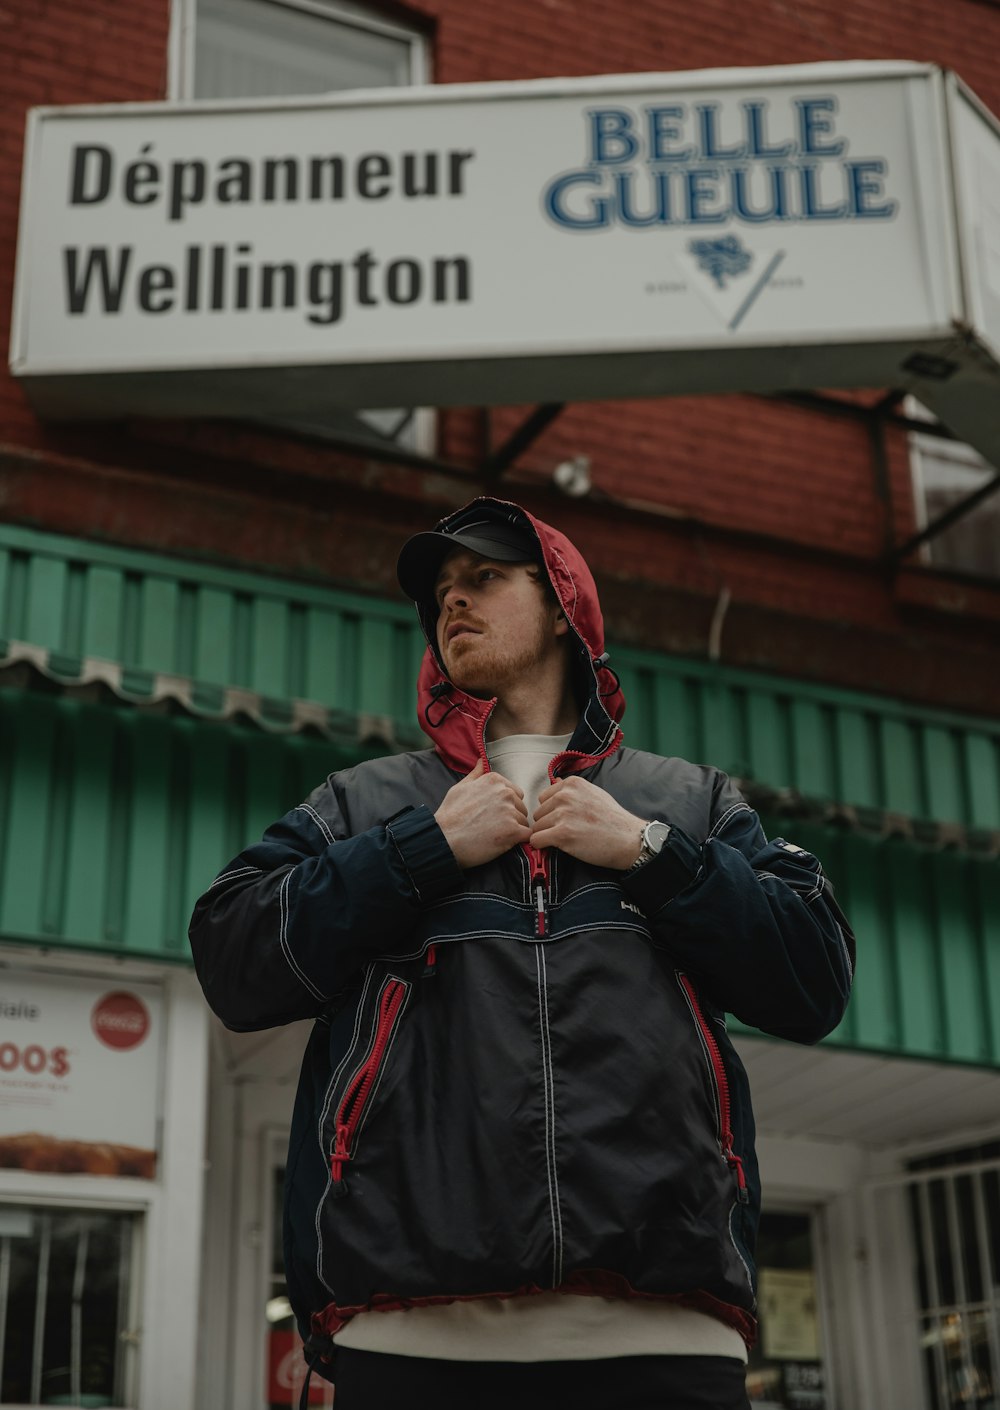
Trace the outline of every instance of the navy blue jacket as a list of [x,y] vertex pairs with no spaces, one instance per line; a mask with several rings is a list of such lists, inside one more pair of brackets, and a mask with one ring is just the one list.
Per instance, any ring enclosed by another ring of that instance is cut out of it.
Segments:
[[230,1028],[256,1029],[307,1017],[315,1019],[296,1101],[286,1179],[286,1269],[291,1299],[303,1331],[328,1337],[360,1310],[549,1291],[677,1300],[718,1316],[753,1340],[755,1302],[753,1253],[760,1199],[747,1078],[725,1030],[726,1012],[769,1034],[814,1043],[841,1021],[853,976],[853,938],[815,857],[782,840],[767,843],[756,816],[722,773],[621,747],[619,688],[605,661],[597,596],[583,562],[562,536],[532,520],[549,572],[576,633],[580,722],[567,751],[551,762],[550,774],[579,772],[637,816],[664,820],[672,827],[663,852],[632,873],[608,872],[563,855],[516,848],[483,867],[461,871],[433,816],[444,794],[480,757],[491,706],[451,687],[430,648],[421,675],[422,716],[436,748],[371,761],[333,776],[226,868],[198,903],[190,929],[197,970],[211,1006]]

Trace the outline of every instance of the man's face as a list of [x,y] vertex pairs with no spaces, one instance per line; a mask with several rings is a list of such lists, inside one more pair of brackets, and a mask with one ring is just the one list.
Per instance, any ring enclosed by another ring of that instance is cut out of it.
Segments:
[[499,696],[523,679],[527,679],[551,659],[564,659],[560,640],[569,628],[558,606],[547,597],[536,567],[529,563],[509,563],[490,559],[460,548],[446,558],[436,584],[435,595],[439,610],[437,625],[437,645],[451,680],[468,693],[486,697]]

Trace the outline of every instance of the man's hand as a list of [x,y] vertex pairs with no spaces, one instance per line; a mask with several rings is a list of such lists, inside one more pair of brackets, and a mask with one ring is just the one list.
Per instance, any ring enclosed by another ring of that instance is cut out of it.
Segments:
[[498,773],[485,771],[480,760],[474,769],[447,792],[434,816],[462,869],[489,862],[514,846],[529,841],[528,815],[522,790]]
[[530,838],[531,845],[536,848],[556,847],[585,863],[625,871],[637,861],[641,847],[641,836],[645,821],[627,812],[608,793],[578,775],[558,780],[540,794]]

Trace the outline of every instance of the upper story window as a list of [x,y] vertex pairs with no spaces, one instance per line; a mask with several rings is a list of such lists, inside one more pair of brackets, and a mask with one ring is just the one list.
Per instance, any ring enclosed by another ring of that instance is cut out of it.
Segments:
[[190,95],[198,98],[288,96],[370,87],[403,86],[426,80],[425,43],[417,32],[384,20],[362,6],[322,0],[195,0],[193,83]]
[[174,0],[171,95],[177,98],[224,98],[292,96],[369,87],[406,86],[428,81],[428,55],[425,37],[417,30],[383,18],[375,9],[345,0]]
[[[420,31],[380,15],[377,9],[345,0],[173,0],[171,96],[182,99],[285,97],[334,92],[361,88],[417,85],[429,81],[429,43]],[[324,413],[322,419],[282,421],[288,428],[322,436],[377,434],[411,450],[429,451],[434,437],[434,414],[426,409],[393,408]]]
[[[995,477],[997,471],[967,444],[927,434],[914,433],[911,437],[911,457],[919,528],[926,528],[954,505],[963,500]],[[934,566],[1000,579],[1000,495],[999,491],[981,502],[924,546],[924,561]],[[908,414],[918,419],[931,419],[923,407],[911,399],[908,405]]]

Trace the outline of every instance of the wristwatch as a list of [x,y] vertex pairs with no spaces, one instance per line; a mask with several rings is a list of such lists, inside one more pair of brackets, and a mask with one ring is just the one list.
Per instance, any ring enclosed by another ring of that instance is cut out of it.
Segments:
[[655,820],[647,823],[643,828],[641,835],[641,849],[638,857],[629,870],[634,871],[641,867],[653,857],[659,854],[666,842],[670,832],[670,826],[662,821]]

